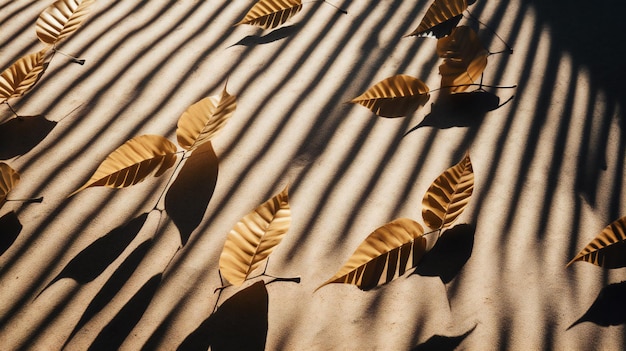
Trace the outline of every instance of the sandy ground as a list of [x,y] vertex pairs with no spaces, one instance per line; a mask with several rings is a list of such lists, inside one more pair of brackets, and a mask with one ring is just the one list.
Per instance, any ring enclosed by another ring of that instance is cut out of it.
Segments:
[[[440,85],[434,39],[403,37],[417,27],[430,1],[371,0],[333,0],[347,15],[324,3],[305,2],[302,11],[278,29],[265,31],[251,26],[235,26],[255,1],[125,1],[97,0],[83,27],[58,47],[87,61],[82,67],[57,53],[34,90],[10,103],[25,118],[2,126],[2,159],[23,176],[12,198],[45,197],[41,204],[6,203],[0,211],[3,235],[19,234],[0,257],[0,349],[66,350],[103,349],[175,349],[180,345],[218,349],[317,350],[540,350],[619,350],[626,344],[623,292],[624,269],[607,270],[582,262],[565,269],[566,263],[610,222],[625,215],[624,196],[623,62],[624,48],[607,38],[616,28],[619,10],[608,5],[558,1],[477,1],[469,10],[515,48],[513,54],[490,55],[483,83],[519,86],[515,89],[486,89],[504,101],[515,98],[494,111],[461,118],[446,110],[435,91],[426,107],[404,118],[379,118],[363,107],[345,103],[378,81],[398,73],[421,78],[432,90]],[[193,189],[179,204],[189,216],[182,246],[180,230],[165,212],[161,196],[173,171],[126,189],[89,188],[67,200],[67,196],[83,184],[109,153],[130,138],[144,134],[160,134],[175,143],[177,118],[196,100],[219,93],[228,79],[228,91],[239,98],[236,113],[212,143],[219,166],[217,181],[211,180],[215,165],[200,162],[207,176],[183,178]],[[468,151],[471,156],[476,183],[471,201],[444,243],[416,270],[372,291],[361,291],[354,286],[334,284],[313,291],[336,272],[369,233],[398,216],[421,220],[422,197],[433,180]],[[266,274],[301,278],[300,284],[257,278],[217,294],[213,291],[221,285],[217,264],[227,234],[239,219],[288,185],[292,218],[290,230],[270,258]],[[0,5],[0,65],[3,69],[22,56],[40,49],[34,25],[39,13],[53,1],[4,0]],[[464,17],[461,23],[473,26],[492,53],[506,48],[489,30]],[[586,321],[569,328],[590,308],[605,286],[603,300]],[[0,106],[0,121],[13,118],[5,105]],[[431,123],[402,136],[429,115]]]

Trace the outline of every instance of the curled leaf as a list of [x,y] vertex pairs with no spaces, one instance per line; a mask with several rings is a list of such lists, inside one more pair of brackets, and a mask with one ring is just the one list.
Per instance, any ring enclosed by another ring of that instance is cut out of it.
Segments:
[[405,116],[426,103],[430,97],[429,92],[429,88],[420,79],[405,75],[395,75],[379,82],[369,88],[366,92],[350,101],[352,103],[357,103],[369,109],[379,116],[386,117],[396,117]]
[[380,227],[370,234],[357,248],[350,258],[336,274],[317,289],[332,283],[343,283],[356,285],[360,290],[369,290],[379,285],[382,276],[384,284],[403,274],[417,265],[426,251],[427,242],[423,235],[424,231],[420,224],[408,218],[399,218]]
[[88,14],[89,6],[96,0],[58,0],[42,12],[39,16],[36,22],[36,30],[37,36],[44,44],[53,45],[57,43],[64,38],[70,35],[78,29]]
[[224,126],[228,120],[233,114],[237,105],[236,96],[228,94],[225,86],[221,94],[205,98],[193,104],[183,113],[179,119],[176,133],[179,145],[183,148],[190,151],[194,150],[204,143],[211,140]]
[[23,95],[34,86],[39,79],[45,68],[44,60],[45,56],[45,49],[38,52],[27,55],[21,58],[15,62],[0,75],[0,103],[4,102],[13,97],[18,97]]
[[468,7],[466,0],[435,0],[428,9],[422,20],[416,29],[406,36],[429,36],[433,35],[438,38],[448,34],[449,30],[438,31],[438,28],[447,27],[445,24],[452,23],[450,30],[457,24],[462,16],[462,14]]
[[448,226],[453,223],[463,211],[467,205],[472,194],[474,185],[474,175],[470,158],[468,152],[459,163],[443,172],[431,185],[424,196],[422,204],[422,217],[427,226],[436,230]]
[[626,217],[622,217],[608,225],[571,260],[567,265],[567,267],[577,261],[582,261],[591,263],[595,265],[607,268],[613,268],[624,267],[624,254],[626,250],[624,246],[626,242]]
[[10,191],[16,186],[20,179],[20,176],[18,172],[11,168],[8,164],[1,162],[0,165],[0,207],[2,207],[6,201],[7,196]]
[[474,30],[467,26],[462,26],[454,29],[451,34],[447,37],[439,39],[437,45],[437,53],[444,61],[439,68],[442,79],[441,83],[442,87],[449,87],[452,92],[462,92],[468,89],[468,84],[472,84],[479,80],[487,64],[488,51],[483,46]]
[[246,24],[253,25],[261,27],[265,29],[272,29],[286,22],[290,18],[296,14],[301,10],[302,6],[301,0],[259,0],[248,12],[243,19],[235,25]]
[[156,135],[143,135],[131,139],[115,150],[103,161],[89,180],[80,188],[71,194],[70,197],[86,188],[96,186],[104,186],[112,188],[120,188],[132,186],[140,182],[153,173],[155,177],[162,175],[165,171],[174,165],[176,158],[176,146],[164,137]]
[[291,222],[291,217],[287,187],[282,192],[267,201],[241,219],[228,234],[219,262],[219,268],[222,275],[227,281],[236,286],[241,285],[253,271],[265,261],[282,239],[288,230]]

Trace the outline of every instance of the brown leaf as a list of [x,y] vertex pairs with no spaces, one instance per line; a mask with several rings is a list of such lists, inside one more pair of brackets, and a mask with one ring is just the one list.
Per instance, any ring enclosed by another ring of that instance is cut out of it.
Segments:
[[437,52],[440,58],[444,58],[444,62],[440,65],[439,70],[442,77],[441,86],[445,88],[450,88],[450,92],[462,92],[467,90],[470,85],[480,80],[481,75],[487,64],[488,51],[483,46],[474,30],[466,26],[461,26],[453,30],[449,37],[439,39],[437,45]]
[[89,180],[80,188],[71,194],[70,197],[86,188],[96,186],[104,186],[112,188],[121,188],[134,185],[142,181],[152,173],[157,177],[161,175],[168,169],[174,165],[176,158],[176,146],[164,137],[156,135],[143,135],[131,139],[115,150],[103,161]]
[[470,158],[468,152],[463,159],[459,163],[443,172],[431,185],[424,196],[422,204],[422,216],[427,226],[435,230],[439,230],[453,223],[463,211],[467,205],[472,194],[474,185],[474,175]]
[[16,186],[20,179],[19,173],[13,169],[6,163],[0,162],[0,209],[6,201],[7,196],[10,191]]
[[21,96],[34,86],[39,79],[44,70],[45,49],[38,52],[24,56],[15,62],[0,75],[0,103],[6,102],[9,98]]
[[272,29],[286,22],[290,18],[296,14],[301,10],[302,6],[301,0],[259,0],[248,12],[242,20],[234,25],[247,24],[254,25],[266,29]]
[[181,147],[187,150],[193,151],[201,145],[209,141],[224,127],[226,123],[234,113],[237,103],[236,96],[228,94],[225,85],[221,94],[205,98],[193,104],[183,113],[179,119],[176,133],[178,142]]
[[291,218],[287,187],[282,192],[267,201],[241,219],[229,233],[220,256],[219,266],[222,276],[230,283],[237,286],[242,284],[254,270],[264,262],[280,242],[289,229]]
[[468,6],[466,0],[435,0],[428,9],[422,20],[416,29],[406,36],[428,36],[434,33],[434,29],[445,24],[446,22],[453,21],[460,18]]
[[[408,218],[399,218],[380,227],[370,234],[357,248],[350,258],[336,274],[320,286],[316,290],[328,284],[335,283],[343,283],[356,285],[360,290],[369,290],[381,284],[386,283],[403,274],[408,270],[416,266],[426,251],[427,242],[423,235],[424,231],[420,224]],[[386,270],[382,283],[379,281]]]
[[89,12],[89,6],[96,0],[58,0],[42,12],[36,22],[36,29],[37,37],[44,43],[50,45],[54,45],[64,38],[68,37],[79,28]]
[[429,92],[429,88],[419,79],[406,75],[395,75],[379,82],[369,88],[366,92],[350,101],[352,103],[357,103],[369,109],[379,116],[386,117],[396,117],[405,116],[426,103],[430,97]]
[[[623,257],[625,252],[623,245],[626,240],[626,217],[622,217],[608,225],[566,265],[569,266],[577,261],[582,261],[591,263],[595,265],[610,268],[616,268],[624,265],[614,265],[611,263],[618,261],[624,261]],[[623,250],[611,250],[618,247]]]

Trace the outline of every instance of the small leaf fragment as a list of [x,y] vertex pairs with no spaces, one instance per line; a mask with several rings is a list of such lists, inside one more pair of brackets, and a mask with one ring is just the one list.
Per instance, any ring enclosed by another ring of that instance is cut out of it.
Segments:
[[10,191],[16,186],[20,179],[20,174],[9,166],[9,165],[3,162],[0,162],[0,209],[6,201],[7,196]]
[[301,0],[259,0],[248,12],[243,19],[235,25],[245,24],[254,25],[266,29],[272,29],[279,26],[299,12],[302,8]]
[[444,35],[445,31],[443,33],[439,34],[435,29],[444,25],[449,22],[458,23],[463,13],[468,7],[466,0],[435,0],[428,9],[422,20],[416,29],[406,36],[427,36],[434,35],[438,38]]
[[613,222],[606,227],[590,242],[566,265],[569,266],[577,261],[582,261],[606,268],[617,268],[624,265],[615,265],[614,262],[624,261],[623,257],[626,250],[611,250],[618,247],[626,242],[626,216]]
[[81,26],[89,11],[89,6],[96,0],[58,0],[42,12],[39,16],[36,22],[36,30],[37,36],[44,44],[53,45],[72,34]]
[[467,26],[462,26],[454,29],[449,36],[439,39],[437,43],[437,53],[439,57],[444,58],[444,62],[440,65],[439,70],[442,77],[441,86],[450,88],[450,92],[462,92],[468,90],[469,86],[479,80],[487,64],[488,51],[484,47],[474,30]]

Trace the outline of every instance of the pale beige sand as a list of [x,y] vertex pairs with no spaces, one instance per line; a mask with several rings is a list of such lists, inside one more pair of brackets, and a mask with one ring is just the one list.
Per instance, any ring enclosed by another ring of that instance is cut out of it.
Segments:
[[[512,45],[515,53],[490,56],[484,83],[499,85],[519,84],[517,89],[490,89],[502,102],[515,95],[510,103],[458,128],[423,127],[401,137],[430,113],[438,94],[422,109],[406,118],[379,118],[363,107],[345,103],[378,81],[395,74],[411,74],[435,89],[440,81],[434,39],[402,38],[416,27],[430,2],[390,0],[333,0],[347,15],[323,3],[309,3],[281,29],[266,32],[251,26],[233,27],[255,1],[97,1],[83,27],[59,47],[86,60],[82,67],[57,54],[41,80],[25,97],[10,101],[23,117],[41,115],[56,123],[44,139],[21,156],[4,160],[23,175],[12,198],[44,196],[43,204],[6,203],[0,216],[14,211],[23,227],[13,245],[0,257],[0,349],[59,350],[94,297],[135,248],[152,237],[152,246],[115,296],[67,343],[67,350],[82,350],[99,341],[121,342],[124,350],[139,350],[144,345],[172,351],[211,314],[219,288],[218,259],[227,233],[239,219],[289,184],[292,227],[270,258],[267,274],[285,277],[301,276],[301,283],[275,282],[263,288],[252,280],[240,288],[228,287],[220,297],[220,318],[207,328],[217,344],[244,340],[265,342],[267,350],[409,350],[435,335],[450,336],[442,342],[465,350],[617,350],[625,347],[625,326],[601,326],[587,321],[567,330],[590,307],[603,287],[626,279],[624,269],[608,271],[586,263],[564,265],[606,225],[624,215],[623,89],[619,90],[621,46],[601,39],[610,34],[615,8],[566,5],[560,17],[538,1],[476,1],[471,11]],[[143,134],[161,134],[174,142],[177,119],[192,102],[219,93],[228,78],[228,91],[238,96],[237,112],[212,143],[219,161],[218,182],[202,221],[182,249],[177,226],[154,208],[171,172],[124,190],[89,188],[68,200],[67,196],[85,182],[108,153],[132,137]],[[313,291],[336,272],[370,231],[398,217],[408,217],[421,221],[421,197],[435,178],[470,150],[475,174],[475,190],[469,205],[457,222],[466,249],[430,262],[430,271],[471,251],[466,264],[444,284],[438,276],[408,274],[376,290],[364,292],[353,286],[333,284]],[[144,213],[150,212],[141,230],[118,258],[94,279],[82,285],[71,279],[61,279],[37,296],[72,259],[94,241]],[[35,35],[35,19],[52,1],[3,0],[0,6],[0,67],[5,68],[19,57],[42,48]],[[136,310],[122,310],[127,330],[106,334],[111,321],[143,285],[143,294],[131,301]],[[492,52],[505,48],[489,30],[479,26],[479,34]],[[240,335],[223,334],[229,320],[240,328]],[[13,116],[5,105],[0,107],[2,121]],[[162,281],[149,279],[162,272]]]

